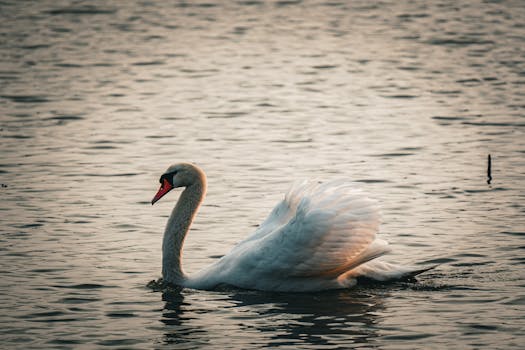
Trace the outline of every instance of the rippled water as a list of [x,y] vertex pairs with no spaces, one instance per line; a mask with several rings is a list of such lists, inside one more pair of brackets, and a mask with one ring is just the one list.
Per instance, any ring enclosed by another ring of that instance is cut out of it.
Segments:
[[[0,1],[0,88],[1,146],[0,320],[1,348],[255,348],[271,346],[293,349],[521,348],[525,340],[524,256],[525,132],[525,7],[523,1],[339,1],[225,1],[215,2],[113,1]],[[389,260],[404,263],[443,263],[439,268],[422,276],[417,283],[363,286],[350,290],[308,294],[279,294],[236,290],[206,291],[184,290],[154,291],[146,283],[160,276],[161,235],[176,194],[152,207],[149,203],[158,186],[158,177],[170,163],[183,160],[197,163],[208,172],[209,193],[186,242],[184,260],[187,272],[195,272],[226,252],[255,228],[296,178],[349,178],[359,181],[383,206],[382,236],[395,248]],[[487,154],[492,154],[492,183],[486,184]]]

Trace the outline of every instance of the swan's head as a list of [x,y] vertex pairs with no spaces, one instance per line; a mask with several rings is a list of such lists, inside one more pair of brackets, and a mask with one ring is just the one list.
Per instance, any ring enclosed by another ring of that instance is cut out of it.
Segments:
[[161,176],[159,180],[161,186],[151,202],[153,204],[174,188],[181,187],[188,187],[198,182],[198,183],[205,184],[205,175],[203,171],[195,165],[188,163],[179,163],[170,166]]

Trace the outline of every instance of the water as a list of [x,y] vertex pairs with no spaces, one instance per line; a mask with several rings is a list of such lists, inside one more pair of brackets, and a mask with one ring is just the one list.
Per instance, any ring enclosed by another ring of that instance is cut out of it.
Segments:
[[[72,1],[0,1],[0,85],[1,147],[0,326],[2,348],[260,348],[270,346],[292,349],[520,348],[525,340],[524,304],[525,74],[525,7],[522,1],[388,1],[376,2],[268,1],[207,2],[119,1],[92,2]],[[439,268],[422,276],[417,283],[365,286],[351,290],[304,294],[282,294],[235,290],[206,291],[184,290],[154,291],[146,285],[160,276],[160,245],[165,222],[177,195],[173,193],[153,207],[148,203],[157,189],[159,175],[175,161],[194,161],[208,172],[209,194],[186,241],[184,260],[187,272],[194,272],[221,256],[257,226],[294,180],[304,178],[352,178],[383,205],[382,237],[390,241],[394,250],[387,259],[401,263],[442,263]],[[492,183],[486,184],[487,154],[492,154]]]

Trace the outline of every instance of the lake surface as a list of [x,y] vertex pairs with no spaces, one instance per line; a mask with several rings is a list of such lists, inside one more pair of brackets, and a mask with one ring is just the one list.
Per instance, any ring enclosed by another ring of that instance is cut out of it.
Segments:
[[[525,342],[525,6],[523,1],[209,1],[0,1],[0,115],[1,121],[0,344],[2,348],[251,349],[269,347],[288,349],[496,349],[520,349]],[[381,202],[383,219],[380,236],[390,242],[394,251],[384,259],[405,264],[442,264],[413,283],[361,286],[348,290],[303,294],[244,291],[153,290],[146,285],[160,276],[162,232],[178,193],[171,193],[153,208],[150,204],[162,172],[175,161],[193,161],[208,173],[208,194],[184,246],[184,269],[191,274],[218,258],[257,227],[294,180],[347,178],[359,182],[370,195]],[[487,154],[492,156],[492,182],[487,184]]]

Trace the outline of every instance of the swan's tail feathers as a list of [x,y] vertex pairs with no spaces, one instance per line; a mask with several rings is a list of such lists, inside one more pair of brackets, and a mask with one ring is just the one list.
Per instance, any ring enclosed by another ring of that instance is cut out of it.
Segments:
[[413,280],[416,276],[423,273],[433,269],[440,265],[437,264],[435,265],[427,266],[422,268],[416,269],[411,271],[402,278],[403,279]]
[[385,262],[380,260],[374,260],[365,263],[342,275],[337,280],[352,278],[356,278],[360,281],[376,282],[397,281],[414,281],[416,276],[420,274],[433,269],[439,265],[428,266],[421,268],[410,266],[402,266]]

